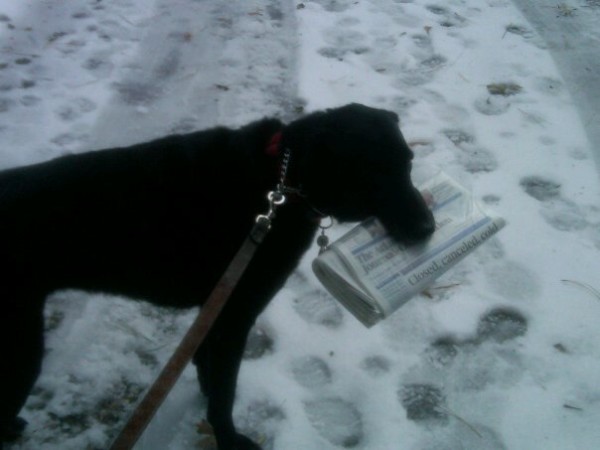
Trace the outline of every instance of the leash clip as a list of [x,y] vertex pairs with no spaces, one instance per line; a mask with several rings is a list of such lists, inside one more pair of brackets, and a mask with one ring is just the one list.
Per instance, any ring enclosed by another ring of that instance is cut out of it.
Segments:
[[271,227],[272,221],[275,216],[276,210],[277,208],[285,203],[286,198],[279,186],[276,191],[271,191],[266,195],[269,203],[269,208],[267,213],[265,214],[258,215],[255,220],[255,224],[250,234],[251,239],[257,244],[260,244],[264,239]]

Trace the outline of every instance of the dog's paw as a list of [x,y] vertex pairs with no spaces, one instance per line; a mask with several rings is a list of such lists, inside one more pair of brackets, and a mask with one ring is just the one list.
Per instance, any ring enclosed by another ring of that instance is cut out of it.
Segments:
[[247,437],[241,434],[236,434],[234,450],[261,450],[260,446]]
[[224,439],[217,439],[217,448],[220,450],[263,450],[260,446],[244,435],[237,433],[231,437]]

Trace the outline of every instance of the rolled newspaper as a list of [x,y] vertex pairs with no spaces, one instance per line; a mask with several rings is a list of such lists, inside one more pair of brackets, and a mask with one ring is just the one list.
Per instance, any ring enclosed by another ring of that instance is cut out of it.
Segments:
[[427,288],[439,277],[500,230],[506,224],[503,219],[484,211],[480,204],[474,200],[471,193],[443,172],[419,187],[433,212],[436,223],[436,231],[426,243],[408,247],[403,246],[391,238],[378,220],[371,218],[359,224],[335,242],[312,263],[313,271],[326,289],[360,321],[368,328],[391,314],[415,295]]

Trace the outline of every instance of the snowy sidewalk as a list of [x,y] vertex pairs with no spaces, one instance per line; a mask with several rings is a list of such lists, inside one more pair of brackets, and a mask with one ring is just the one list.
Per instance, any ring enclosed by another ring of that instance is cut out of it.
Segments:
[[600,118],[600,0],[575,0],[553,4],[543,1],[535,1],[513,0],[538,33],[542,36],[562,75],[579,111],[583,125],[589,137],[599,174],[600,174],[600,128],[598,124]]
[[[309,269],[316,245],[256,325],[242,369],[235,412],[236,423],[269,450],[509,449],[513,450],[594,448],[600,440],[600,396],[599,301],[585,285],[598,288],[600,237],[600,187],[590,144],[574,103],[572,79],[562,79],[543,38],[509,0],[432,2],[428,0],[198,1],[157,1],[152,7],[140,0],[91,1],[78,5],[0,0],[0,164],[5,167],[113,144],[139,141],[166,133],[203,128],[215,124],[238,125],[265,115],[278,115],[287,120],[302,112],[356,101],[397,111],[403,132],[416,152],[414,175],[417,183],[442,169],[461,180],[481,200],[509,221],[505,230],[442,279],[429,295],[415,298],[378,327],[366,330],[321,289]],[[193,313],[175,313],[120,299],[67,291],[54,297],[48,311],[49,352],[44,373],[25,411],[31,423],[26,439],[12,447],[24,450],[102,448],[176,343]],[[208,448],[194,426],[203,419],[203,401],[189,369],[139,445],[143,450]],[[549,13],[545,21],[564,20]]]

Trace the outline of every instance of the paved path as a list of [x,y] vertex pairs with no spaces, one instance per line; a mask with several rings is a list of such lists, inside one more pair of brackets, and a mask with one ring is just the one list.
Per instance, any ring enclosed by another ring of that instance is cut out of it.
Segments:
[[545,41],[564,79],[568,85],[590,141],[598,170],[600,172],[600,108],[600,0],[574,0],[553,3],[546,0],[513,0],[514,4],[518,7],[537,32]]

